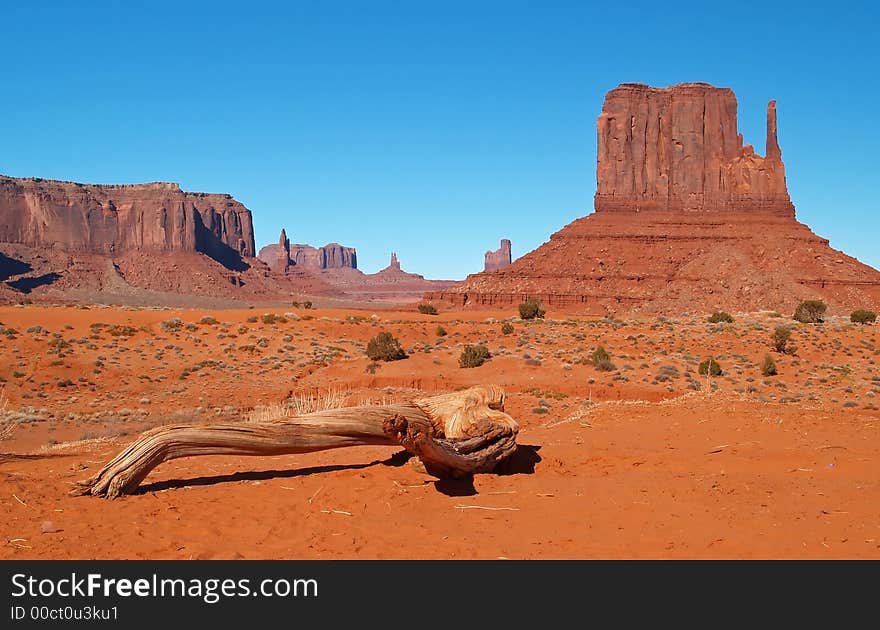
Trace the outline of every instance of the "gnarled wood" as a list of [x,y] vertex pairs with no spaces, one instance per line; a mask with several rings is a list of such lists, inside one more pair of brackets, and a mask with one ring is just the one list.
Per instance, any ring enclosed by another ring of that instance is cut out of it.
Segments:
[[357,445],[399,445],[421,458],[428,473],[444,477],[490,471],[516,449],[517,423],[503,411],[504,392],[501,388],[477,386],[466,390],[392,405],[351,407],[317,412],[268,422],[226,423],[201,426],[179,425],[165,426],[147,431],[109,462],[93,477],[79,483],[71,493],[115,497],[132,492],[155,467],[168,460],[201,455],[243,455],[266,456],[303,453]]

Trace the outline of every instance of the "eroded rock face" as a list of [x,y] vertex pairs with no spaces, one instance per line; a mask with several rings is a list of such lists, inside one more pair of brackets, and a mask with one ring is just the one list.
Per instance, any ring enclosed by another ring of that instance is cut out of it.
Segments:
[[776,101],[768,104],[766,157],[759,156],[737,131],[737,100],[732,90],[701,83],[687,83],[665,88],[655,88],[642,84],[622,84],[608,93],[598,120],[598,143],[596,211],[631,210],[760,212],[795,216],[786,186],[784,169],[776,135]]
[[13,243],[36,247],[53,247],[67,251],[100,254],[115,254],[128,251],[201,252],[218,259],[255,256],[255,250],[251,211],[229,195],[184,192],[175,183],[158,183],[127,185],[92,185],[40,179],[20,179],[0,176],[0,242]]
[[500,243],[500,248],[494,251],[490,250],[485,253],[484,266],[484,271],[488,272],[502,269],[511,264],[511,241],[507,239],[502,239]]

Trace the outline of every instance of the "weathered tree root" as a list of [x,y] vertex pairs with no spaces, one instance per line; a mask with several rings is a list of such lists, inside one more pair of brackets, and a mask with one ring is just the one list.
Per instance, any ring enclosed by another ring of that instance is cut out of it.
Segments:
[[466,390],[394,405],[353,407],[323,411],[270,422],[186,426],[176,425],[161,427],[147,431],[109,462],[94,476],[77,484],[70,494],[104,496],[111,498],[132,493],[155,467],[172,459],[202,455],[240,455],[267,456],[303,453],[357,445],[399,445],[420,458],[429,473],[439,477],[458,477],[474,473],[489,472],[516,450],[517,423],[503,411],[504,392],[500,388],[477,386]]

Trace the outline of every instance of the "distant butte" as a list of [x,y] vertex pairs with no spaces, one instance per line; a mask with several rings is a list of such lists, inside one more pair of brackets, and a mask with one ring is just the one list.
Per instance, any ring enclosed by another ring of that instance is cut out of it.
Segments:
[[511,241],[507,239],[502,239],[500,243],[500,248],[494,251],[490,250],[485,253],[484,262],[484,271],[488,272],[502,269],[510,265],[512,261],[511,256]]
[[703,83],[687,83],[659,89],[640,84],[624,84],[608,93],[597,123],[598,149],[595,213],[576,220],[551,236],[550,241],[501,270],[473,275],[451,289],[427,294],[424,299],[460,306],[509,306],[533,296],[549,307],[595,314],[704,312],[718,308],[736,311],[770,309],[790,313],[802,299],[824,299],[833,310],[880,306],[880,272],[830,247],[828,242],[797,221],[787,189],[782,155],[777,138],[776,102],[771,100],[767,109],[766,156],[759,156],[737,131],[737,102],[732,90]]

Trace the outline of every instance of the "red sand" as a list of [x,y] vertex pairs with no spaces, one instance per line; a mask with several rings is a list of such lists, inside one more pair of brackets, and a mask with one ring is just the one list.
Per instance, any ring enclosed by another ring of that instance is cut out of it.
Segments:
[[[515,333],[502,336],[499,322],[513,311],[442,313],[438,318],[410,312],[373,311],[298,310],[299,320],[274,325],[246,322],[263,311],[184,311],[90,308],[0,307],[1,324],[20,333],[13,339],[0,334],[0,377],[6,379],[7,413],[19,412],[11,439],[0,443],[1,558],[880,558],[880,425],[877,326],[852,326],[843,320],[794,328],[797,356],[773,354],[781,375],[764,379],[759,368],[775,325],[792,322],[761,315],[738,315],[735,324],[718,327],[697,319],[611,323],[589,320],[513,322]],[[144,428],[172,421],[240,417],[241,410],[282,400],[288,393],[342,391],[354,402],[393,400],[475,384],[498,383],[508,390],[507,411],[521,423],[520,451],[505,474],[480,474],[471,481],[438,481],[414,470],[396,448],[367,447],[274,458],[206,457],[166,462],[146,479],[143,493],[114,501],[66,495],[73,482],[91,475]],[[371,375],[361,346],[381,329],[393,332],[412,355],[407,360],[382,365]],[[463,343],[486,342],[494,357],[479,369],[459,369],[457,361]],[[711,351],[725,370],[712,393],[695,365]],[[618,371],[601,373],[583,361],[598,343],[608,349]],[[198,324],[196,331],[163,332],[160,323],[173,317],[197,324],[205,314],[217,318],[219,325]],[[95,322],[145,327],[124,338],[90,330]],[[38,324],[50,333],[25,332]],[[438,343],[437,325],[449,331]],[[69,346],[54,341],[57,332]]]

